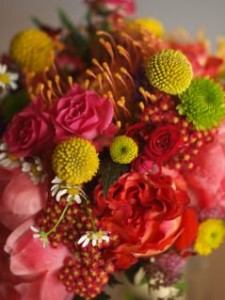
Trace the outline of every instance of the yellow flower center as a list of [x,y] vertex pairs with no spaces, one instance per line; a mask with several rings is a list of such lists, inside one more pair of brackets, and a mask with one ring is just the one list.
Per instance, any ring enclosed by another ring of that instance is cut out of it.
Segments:
[[88,141],[84,139],[80,138],[72,138],[57,145],[54,151],[52,158],[52,163],[53,169],[59,178],[69,184],[78,185],[82,184],[91,180],[96,173],[99,166],[99,162],[98,155],[94,146]]
[[35,73],[44,71],[48,67],[53,63],[54,57],[54,48],[52,40],[46,33],[40,30],[36,29],[29,29],[23,31],[16,34],[11,43],[10,48],[10,53],[13,59],[20,65],[22,69],[25,69],[31,72],[35,72]]
[[8,74],[0,74],[0,83],[1,81],[4,85],[8,85],[10,82],[10,78]]

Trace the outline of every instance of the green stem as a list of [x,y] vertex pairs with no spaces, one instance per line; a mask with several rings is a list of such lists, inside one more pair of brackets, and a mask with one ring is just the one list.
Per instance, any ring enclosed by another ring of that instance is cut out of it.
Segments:
[[52,229],[51,229],[46,233],[46,237],[47,236],[56,230],[59,225],[63,219],[66,213],[68,208],[71,204],[71,203],[69,200],[63,211],[60,217],[57,222]]
[[[93,231],[96,232],[97,230],[93,215],[92,214],[89,208],[85,205],[85,208],[88,215],[91,221]],[[88,200],[85,196],[84,199],[86,202],[87,205],[89,201]]]

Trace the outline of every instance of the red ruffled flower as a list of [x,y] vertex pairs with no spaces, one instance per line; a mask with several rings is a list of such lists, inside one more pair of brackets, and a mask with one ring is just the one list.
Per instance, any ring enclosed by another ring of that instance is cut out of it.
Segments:
[[127,173],[120,178],[108,191],[107,199],[104,199],[103,193],[101,185],[98,185],[95,191],[95,198],[97,202],[96,213],[100,221],[101,227],[118,237],[118,243],[113,250],[113,254],[116,258],[116,264],[117,268],[128,268],[131,264],[135,263],[138,257],[146,257],[160,253],[166,250],[173,244],[183,231],[181,224],[185,223],[183,217],[189,198],[184,190],[177,189],[175,183],[170,176],[160,175],[162,176],[147,175],[136,173]]
[[181,136],[179,127],[172,125],[168,124],[170,125],[166,125],[156,128],[149,136],[149,138],[146,146],[144,150],[146,156],[155,161],[159,163],[163,163],[169,159],[174,155],[175,155],[181,144],[182,140],[182,136]]

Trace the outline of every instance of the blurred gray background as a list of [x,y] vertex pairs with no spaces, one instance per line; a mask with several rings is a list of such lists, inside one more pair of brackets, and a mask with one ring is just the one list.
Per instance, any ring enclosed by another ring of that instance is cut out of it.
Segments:
[[[207,35],[214,44],[218,36],[225,35],[225,0],[137,0],[137,16],[148,16],[158,18],[169,31],[179,26],[185,27],[192,35],[200,28],[204,28]],[[42,20],[53,25],[59,24],[56,11],[58,7],[63,7],[76,23],[82,20],[85,12],[85,7],[82,0],[0,0],[0,51],[8,49],[10,39],[15,32],[30,27],[32,24],[30,20],[32,16],[36,16]]]
[[[217,37],[225,36],[225,0],[137,0],[137,16],[146,16],[157,18],[163,23],[165,28],[169,31],[181,26],[187,29],[193,37],[198,29],[202,28],[207,36],[215,47]],[[82,21],[85,13],[85,7],[82,0],[0,0],[0,52],[7,51],[11,37],[18,31],[32,26],[31,17],[34,16],[51,25],[59,25],[59,21],[57,15],[57,8],[62,7],[70,15],[74,22],[78,23]],[[189,287],[187,300],[225,300],[225,286],[224,282],[225,274],[225,247],[222,247],[207,258],[193,258],[188,268],[187,276]]]

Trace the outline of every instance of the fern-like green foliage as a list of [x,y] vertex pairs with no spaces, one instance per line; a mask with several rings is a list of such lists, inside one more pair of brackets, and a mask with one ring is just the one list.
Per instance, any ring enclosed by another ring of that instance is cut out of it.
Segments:
[[197,130],[207,130],[219,125],[221,121],[225,118],[225,103],[224,92],[221,86],[212,79],[204,78],[195,78],[192,82],[188,89],[179,95],[179,98],[181,102],[177,107],[177,109],[180,115],[185,115],[188,121],[192,122]]

